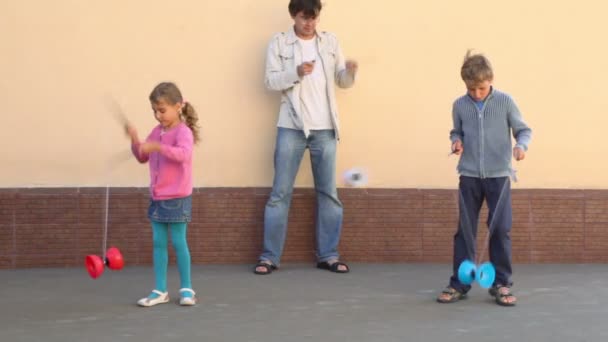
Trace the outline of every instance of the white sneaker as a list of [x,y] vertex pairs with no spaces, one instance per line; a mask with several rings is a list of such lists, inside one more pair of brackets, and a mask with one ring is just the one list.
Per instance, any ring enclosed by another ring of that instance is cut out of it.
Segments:
[[161,292],[155,289],[155,290],[151,291],[159,296],[155,298],[146,297],[139,300],[138,300],[137,304],[140,306],[145,307],[149,307],[154,306],[160,304],[169,302],[170,298],[169,297],[168,292]]
[[197,300],[195,295],[197,294],[191,289],[189,288],[183,288],[179,290],[180,294],[185,293],[183,292],[188,292],[192,294],[192,297],[185,297],[182,295],[180,299],[179,304],[183,306],[192,306],[196,304]]

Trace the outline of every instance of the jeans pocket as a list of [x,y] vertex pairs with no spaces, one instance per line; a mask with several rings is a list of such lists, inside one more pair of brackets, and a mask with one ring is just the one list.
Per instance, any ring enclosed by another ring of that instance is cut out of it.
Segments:
[[159,201],[160,206],[164,209],[171,210],[176,210],[182,207],[183,205],[183,199],[179,198],[178,199],[174,199],[166,200]]

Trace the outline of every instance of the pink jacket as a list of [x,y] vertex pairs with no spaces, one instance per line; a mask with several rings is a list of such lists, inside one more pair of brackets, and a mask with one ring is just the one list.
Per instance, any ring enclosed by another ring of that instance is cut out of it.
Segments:
[[163,133],[161,124],[155,127],[146,139],[146,142],[160,142],[162,146],[160,152],[154,152],[149,154],[139,153],[139,144],[132,144],[132,151],[137,160],[141,163],[145,163],[149,161],[150,177],[150,193],[153,200],[165,200],[186,197],[192,194],[192,162],[193,134],[189,127],[184,123],[180,123],[179,125]]

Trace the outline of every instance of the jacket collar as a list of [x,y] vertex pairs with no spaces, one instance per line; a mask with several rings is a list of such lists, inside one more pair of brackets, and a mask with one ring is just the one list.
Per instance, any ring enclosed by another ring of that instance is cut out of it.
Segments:
[[[298,36],[296,35],[295,30],[293,26],[291,26],[289,30],[286,33],[286,43],[289,44],[293,44],[298,40]],[[318,41],[323,41],[323,35],[321,34],[317,31],[316,34],[316,39],[320,40]]]
[[[494,86],[491,86],[491,87],[490,91],[488,95],[484,100],[484,102],[485,102],[493,97],[496,90],[495,91]],[[472,102],[476,102],[467,92],[466,97],[469,98]]]

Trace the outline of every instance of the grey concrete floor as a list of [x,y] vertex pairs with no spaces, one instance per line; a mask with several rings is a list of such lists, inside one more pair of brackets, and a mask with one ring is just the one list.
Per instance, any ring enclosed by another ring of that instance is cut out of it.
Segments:
[[431,264],[351,264],[352,273],[343,275],[315,269],[310,265],[286,265],[280,270],[268,276],[256,276],[251,271],[251,265],[193,266],[193,283],[201,301],[194,307],[177,306],[178,275],[174,266],[169,269],[169,284],[173,302],[149,308],[140,308],[135,305],[137,299],[148,294],[153,286],[152,267],[129,267],[117,272],[107,271],[97,280],[90,279],[84,268],[11,270],[0,271],[0,342],[35,341],[61,342],[72,341],[206,341],[255,341],[259,342],[312,341],[571,341],[608,341],[608,265],[515,265],[515,285],[513,289],[519,300],[518,306],[511,308],[498,307],[484,289],[475,286],[466,300],[451,304],[435,303],[436,294],[446,285],[451,266]]

